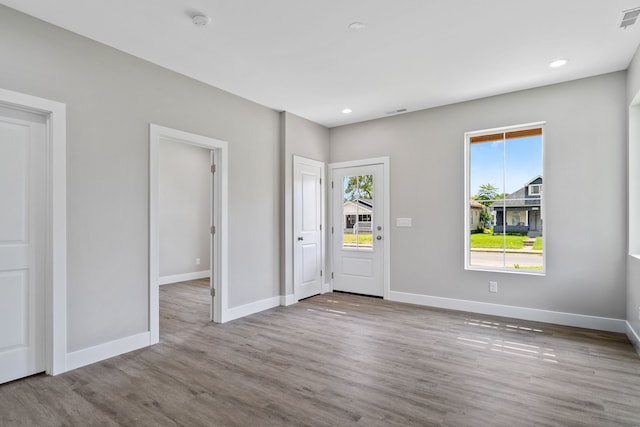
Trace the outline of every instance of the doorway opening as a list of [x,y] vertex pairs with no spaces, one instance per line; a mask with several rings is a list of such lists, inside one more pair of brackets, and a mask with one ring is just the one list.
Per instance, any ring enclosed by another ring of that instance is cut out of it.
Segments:
[[211,281],[211,244],[214,237],[211,233],[211,226],[214,220],[212,216],[213,177],[211,168],[216,162],[213,151],[207,148],[161,138],[158,149],[159,166],[158,172],[159,283],[160,287],[160,326],[164,336],[165,309],[172,306],[183,308],[178,311],[181,316],[186,316],[187,301],[167,300],[167,296],[176,294],[167,291],[169,287],[181,287],[181,292],[177,294],[193,300],[189,316],[179,320],[192,323],[198,320],[205,322],[212,319],[212,302],[210,297]]
[[[227,284],[226,280],[227,268],[227,173],[228,155],[226,142],[195,134],[151,124],[150,129],[150,186],[149,213],[150,217],[149,242],[150,253],[149,274],[149,323],[151,344],[159,343],[159,313],[160,257],[160,229],[161,225],[160,210],[160,179],[161,147],[163,143],[177,144],[183,148],[204,149],[210,154],[210,163],[207,167],[207,172],[210,176],[210,196],[208,200],[209,209],[205,219],[209,221],[208,263],[203,264],[203,256],[193,256],[189,253],[183,255],[197,265],[204,265],[200,271],[196,271],[191,275],[175,275],[171,281],[203,280],[209,271],[209,294],[207,298],[210,309],[210,320],[219,323],[224,322],[227,308]],[[171,266],[163,274],[171,276]],[[176,248],[170,248],[174,253]]]

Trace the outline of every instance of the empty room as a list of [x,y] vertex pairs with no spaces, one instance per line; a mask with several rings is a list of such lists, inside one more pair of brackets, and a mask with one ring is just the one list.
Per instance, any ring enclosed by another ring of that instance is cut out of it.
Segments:
[[242,1],[0,0],[0,426],[640,426],[640,22],[640,0],[486,1]]

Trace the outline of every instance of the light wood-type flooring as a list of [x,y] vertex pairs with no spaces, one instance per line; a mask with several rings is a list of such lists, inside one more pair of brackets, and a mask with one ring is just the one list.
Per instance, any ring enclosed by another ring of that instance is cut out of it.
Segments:
[[624,335],[393,303],[374,298],[333,293],[307,299],[289,307],[279,307],[222,325],[208,323],[207,289],[203,281],[161,286],[161,343],[55,377],[39,375],[0,386],[0,425],[9,426],[306,426],[640,426],[640,359]]

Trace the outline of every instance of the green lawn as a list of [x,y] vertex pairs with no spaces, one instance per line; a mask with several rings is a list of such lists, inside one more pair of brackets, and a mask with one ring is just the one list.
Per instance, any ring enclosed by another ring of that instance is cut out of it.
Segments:
[[[373,240],[372,234],[359,234],[358,237],[358,241],[360,245],[367,245],[371,246],[372,244],[372,238]],[[356,234],[346,234],[345,232],[344,237],[344,244],[353,245],[357,244],[356,243]]]
[[539,237],[537,237],[533,247],[534,250],[543,250],[543,237],[541,236]]
[[514,264],[513,268],[517,269],[530,270],[542,270],[542,266],[521,266],[517,264]]
[[[523,241],[529,237],[525,236],[509,235],[505,236],[480,233],[470,235],[470,244],[471,248],[501,248],[505,247],[505,237],[506,239],[506,249],[523,249]],[[533,247],[536,250],[542,250],[543,246],[543,242],[542,237],[538,237]]]

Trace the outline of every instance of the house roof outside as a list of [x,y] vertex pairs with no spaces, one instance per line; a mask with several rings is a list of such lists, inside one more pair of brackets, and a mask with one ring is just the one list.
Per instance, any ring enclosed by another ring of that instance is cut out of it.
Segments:
[[491,206],[495,210],[500,210],[504,207],[509,208],[513,208],[520,207],[525,208],[540,207],[540,195],[528,195],[528,187],[533,184],[542,184],[542,176],[537,176],[526,183],[523,187],[508,195],[502,200],[496,202]]
[[526,187],[533,184],[542,184],[542,177],[543,176],[539,175],[537,176],[526,183],[525,183],[524,187]]
[[359,199],[349,200],[344,203],[344,205],[351,204],[365,210],[366,211],[371,212],[373,209],[374,203],[373,199],[365,199],[357,198]]
[[484,209],[485,206],[479,202],[474,200],[471,200],[470,202],[470,206],[471,208]]

